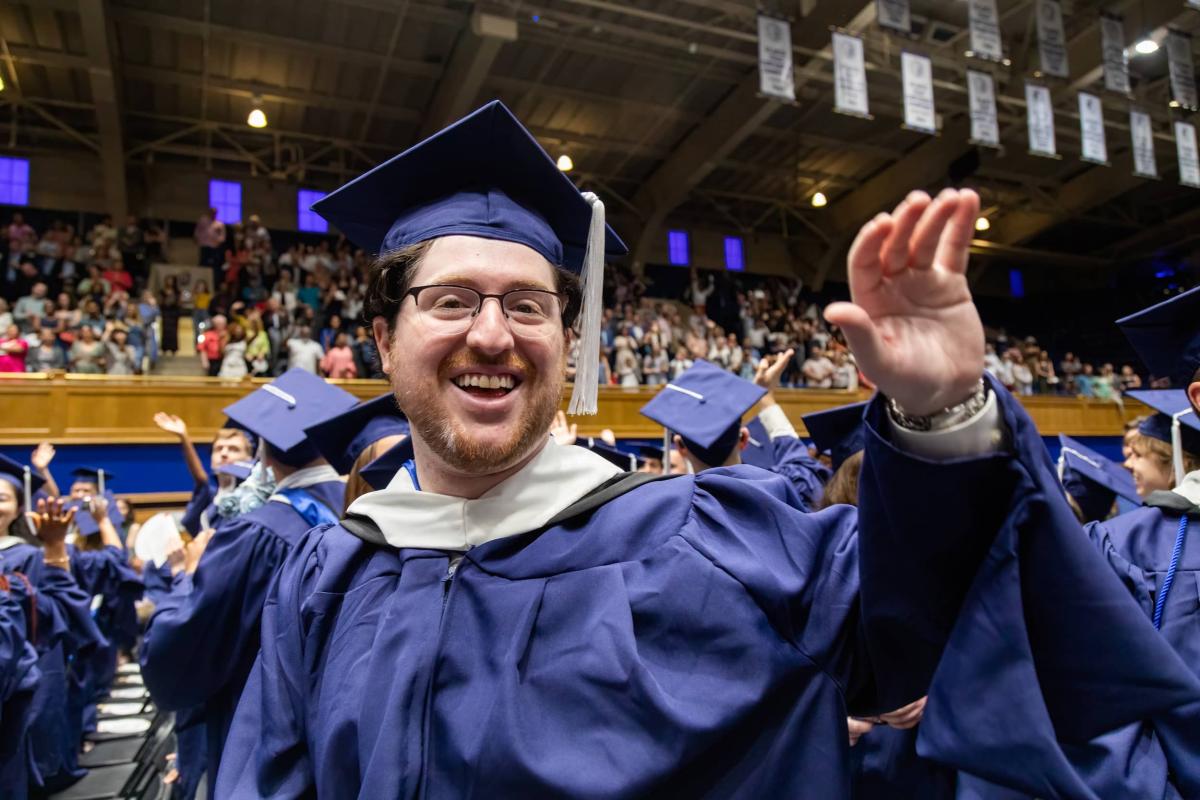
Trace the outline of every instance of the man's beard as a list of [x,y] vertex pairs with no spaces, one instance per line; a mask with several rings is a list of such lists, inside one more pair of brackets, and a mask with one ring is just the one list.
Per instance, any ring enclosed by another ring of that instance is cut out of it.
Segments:
[[[468,475],[485,475],[499,472],[518,463],[545,439],[561,401],[562,381],[542,375],[533,364],[512,353],[500,358],[492,358],[468,351],[461,351],[442,363],[435,387],[417,386],[405,381],[399,370],[391,379],[393,392],[415,435],[452,469]],[[462,425],[448,416],[440,399],[441,384],[452,370],[461,370],[473,366],[507,366],[520,370],[524,377],[520,390],[527,395],[516,430],[508,440],[498,445],[480,443],[472,438]]]

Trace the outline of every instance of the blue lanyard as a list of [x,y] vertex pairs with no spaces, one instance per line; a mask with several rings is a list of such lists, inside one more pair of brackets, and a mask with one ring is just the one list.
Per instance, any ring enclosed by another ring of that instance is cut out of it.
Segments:
[[1154,628],[1160,630],[1167,596],[1172,586],[1177,568],[1185,542],[1189,524],[1189,516],[1185,513],[1181,518],[1169,567],[1156,601],[1153,617]]
[[407,471],[412,481],[414,489],[421,491],[416,469],[415,462],[412,458],[403,463],[403,468]]

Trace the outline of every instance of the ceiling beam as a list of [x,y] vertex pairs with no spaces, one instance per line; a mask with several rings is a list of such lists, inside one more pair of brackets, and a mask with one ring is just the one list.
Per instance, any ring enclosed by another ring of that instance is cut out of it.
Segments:
[[419,132],[418,140],[424,139],[464,116],[475,107],[477,98],[491,70],[492,65],[504,44],[517,40],[518,27],[515,20],[477,10],[471,16],[470,24],[461,31],[452,53],[441,76]]
[[119,224],[129,211],[125,168],[121,105],[119,91],[118,63],[114,50],[115,37],[110,17],[108,0],[79,0],[80,19],[89,61],[88,74],[99,134],[100,156],[104,187],[105,206]]

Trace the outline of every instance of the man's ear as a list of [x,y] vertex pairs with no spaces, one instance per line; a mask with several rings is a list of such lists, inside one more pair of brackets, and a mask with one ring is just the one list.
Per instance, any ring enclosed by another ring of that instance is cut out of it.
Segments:
[[[678,433],[672,436],[672,441],[676,449],[677,449],[686,457],[688,453],[688,450],[684,444],[682,438]],[[669,461],[669,452],[664,453],[664,457]]]
[[1200,381],[1197,381],[1190,384],[1187,389],[1187,394],[1194,412],[1198,415],[1200,415]]
[[382,369],[385,374],[390,375],[392,371],[391,359],[392,355],[392,333],[389,329],[386,319],[382,316],[378,316],[373,319],[371,324],[372,332],[376,347],[380,357]]
[[748,447],[750,440],[750,433],[747,427],[742,427],[739,432],[738,451],[743,451]]

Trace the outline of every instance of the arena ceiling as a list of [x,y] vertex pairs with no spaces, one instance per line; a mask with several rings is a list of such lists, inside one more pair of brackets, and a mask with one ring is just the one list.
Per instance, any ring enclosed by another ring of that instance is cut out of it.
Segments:
[[[570,153],[578,181],[599,192],[615,211],[657,236],[666,220],[785,235],[823,276],[864,218],[895,203],[911,186],[938,187],[957,177],[980,189],[993,226],[979,249],[1086,266],[1194,244],[1196,194],[1177,185],[1164,53],[1131,61],[1136,102],[1154,114],[1162,181],[1132,177],[1127,99],[1105,96],[1110,167],[1080,162],[1076,92],[1103,90],[1097,12],[1124,12],[1129,42],[1142,30],[1200,29],[1200,15],[1179,0],[1065,1],[1071,80],[1052,84],[1061,160],[1027,155],[1023,83],[1037,61],[1030,0],[998,0],[1011,66],[996,68],[1003,152],[970,147],[965,86],[966,2],[913,0],[916,36],[904,41],[875,25],[875,0],[779,0],[764,7],[793,18],[798,103],[786,105],[757,96],[755,2],[735,0],[556,0],[484,3],[426,0],[9,0],[0,7],[0,57],[7,90],[0,95],[0,147],[43,152],[91,151],[104,163],[111,207],[120,205],[128,165],[178,162],[263,175],[329,188],[392,155],[489,98],[500,97],[527,123],[552,154]],[[830,27],[865,35],[873,121],[833,113]],[[941,134],[934,137],[901,129],[899,56],[903,46],[933,57]],[[247,127],[246,115],[258,98],[271,123],[264,131]],[[829,197],[825,209],[811,207],[817,190]]]

